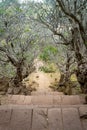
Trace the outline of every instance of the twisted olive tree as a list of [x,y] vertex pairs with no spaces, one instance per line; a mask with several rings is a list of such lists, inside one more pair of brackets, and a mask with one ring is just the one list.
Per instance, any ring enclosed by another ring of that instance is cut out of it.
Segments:
[[[4,66],[10,65],[9,68],[10,69],[9,73],[11,73],[12,69],[14,70],[14,76],[13,80],[14,82],[14,86],[19,87],[20,87],[20,84],[25,77],[34,70],[33,63],[35,57],[37,56],[36,51],[36,46],[35,35],[32,34],[30,29],[29,28],[29,22],[27,22],[26,14],[25,14],[23,9],[21,5],[13,2],[13,4],[11,0],[8,4],[7,0],[4,5],[3,1],[1,2],[2,6],[0,6],[1,11],[0,14],[0,24],[1,22],[0,31],[0,68],[1,66],[3,70],[3,66],[6,65]],[[7,5],[5,5],[6,3],[7,1]],[[1,73],[1,68],[0,71]]]

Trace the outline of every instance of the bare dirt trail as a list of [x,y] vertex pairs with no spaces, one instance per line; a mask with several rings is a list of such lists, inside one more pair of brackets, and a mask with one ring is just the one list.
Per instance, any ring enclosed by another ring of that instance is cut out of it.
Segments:
[[52,91],[50,87],[49,88],[50,84],[49,76],[48,78],[47,75],[42,72],[37,72],[38,77],[39,76],[37,80],[38,85],[39,83],[39,87],[37,89],[38,92],[44,91],[42,92]]
[[29,87],[30,86],[36,89],[37,92],[50,92],[53,90],[49,87],[52,86],[53,83],[55,83],[55,81],[58,81],[60,77],[60,73],[56,72],[57,73],[44,73],[44,72],[39,70],[39,67],[42,66],[43,66],[43,62],[37,60],[37,62],[35,62],[36,71],[29,75],[29,77],[27,77],[27,79],[26,86]]
[[56,79],[58,82],[60,75],[61,74],[55,73],[45,73],[41,71],[36,71],[38,72],[33,72],[28,78],[27,76],[27,81],[25,81],[27,87],[30,87],[31,85],[31,88],[35,88],[37,90],[35,91],[42,92],[50,92],[53,90],[49,87],[53,85],[52,84],[56,83],[55,82]]
[[[38,71],[35,75],[35,73],[33,74],[37,77],[34,79],[36,83],[38,83],[37,91],[40,92],[41,92],[44,91],[42,92],[52,91],[50,87],[49,88],[50,84],[50,80],[48,76],[47,78],[47,76],[44,72],[40,72]],[[32,78],[32,75],[31,76]],[[33,76],[33,78],[34,78],[34,77]]]

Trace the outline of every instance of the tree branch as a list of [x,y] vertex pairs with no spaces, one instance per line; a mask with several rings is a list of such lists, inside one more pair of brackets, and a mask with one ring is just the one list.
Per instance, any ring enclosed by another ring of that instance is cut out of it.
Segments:
[[82,4],[77,10],[76,13],[78,13],[83,9],[84,9],[85,6],[86,8],[87,0],[85,0]]
[[37,15],[39,16],[39,20],[36,20],[39,22],[47,27],[48,27],[48,29],[52,31],[54,35],[56,35],[60,36],[63,40],[63,41],[68,42],[67,40],[62,33],[58,33],[57,30],[54,29],[51,24],[46,21],[43,20],[40,16],[41,15]]
[[71,18],[77,23],[78,23],[81,35],[83,40],[85,41],[84,36],[85,33],[84,28],[79,19],[73,14],[68,10],[66,9],[63,1],[61,0],[57,0],[58,3],[64,13]]
[[0,47],[0,51],[1,51],[6,53],[6,49],[2,47]]

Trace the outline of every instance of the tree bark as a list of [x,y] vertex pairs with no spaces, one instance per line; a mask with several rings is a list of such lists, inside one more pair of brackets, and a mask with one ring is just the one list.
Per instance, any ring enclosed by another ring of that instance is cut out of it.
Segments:
[[23,79],[22,74],[22,66],[20,65],[16,67],[16,75],[14,79],[14,83],[15,87],[20,87],[20,83],[21,83]]
[[14,83],[15,87],[20,87],[20,83],[22,82],[23,78],[22,74],[23,70],[23,65],[22,67],[23,63],[22,62],[20,63],[21,62],[17,63],[15,67],[16,69],[16,75],[14,79]]
[[85,67],[82,65],[81,67],[81,64],[78,68],[77,72],[76,73],[77,78],[79,83],[80,83],[82,92],[86,94],[87,94],[87,67]]
[[74,49],[77,62],[77,66],[78,64],[76,74],[79,84],[80,82],[81,88],[83,93],[87,93],[87,54],[86,50],[87,52],[86,48],[83,43],[84,42],[81,38],[78,28],[74,28],[72,35],[73,35],[73,40],[72,45],[73,43],[73,49]]
[[59,82],[59,87],[64,87],[64,93],[69,95],[73,93],[71,91],[72,87],[71,89],[71,83],[70,79],[72,72],[70,71],[71,61],[71,55],[70,57],[69,53],[67,53],[67,59],[65,65],[65,69],[66,70],[62,71],[61,76]]
[[73,94],[72,93],[72,88],[70,78],[70,74],[66,72],[67,73],[62,73],[60,78],[58,88],[64,92],[64,94],[69,95]]

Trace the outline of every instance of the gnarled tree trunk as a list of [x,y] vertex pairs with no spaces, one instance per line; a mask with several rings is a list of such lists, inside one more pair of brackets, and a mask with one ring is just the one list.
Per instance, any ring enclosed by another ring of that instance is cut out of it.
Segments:
[[61,90],[66,94],[71,95],[72,93],[72,88],[70,78],[71,75],[69,71],[69,74],[67,71],[66,73],[62,73],[59,81],[58,88],[60,88],[60,90]]
[[74,28],[72,35],[73,35],[73,39],[72,43],[73,45],[73,49],[74,49],[77,62],[77,66],[78,64],[76,74],[79,84],[80,82],[81,88],[83,93],[87,93],[87,52],[85,44],[82,42],[84,42],[83,39],[82,39],[80,34],[78,28]]
[[65,65],[65,70],[61,72],[61,76],[59,82],[59,86],[58,84],[59,88],[62,88],[62,86],[64,90],[63,91],[64,93],[69,95],[73,93],[70,91],[72,91],[70,78],[72,73],[72,71],[70,71],[71,61],[72,60],[70,55],[69,54],[68,52],[67,54],[67,59]]
[[14,79],[14,83],[15,87],[20,87],[20,83],[21,83],[23,79],[22,72],[23,70],[21,64],[19,64],[16,68],[16,75]]

